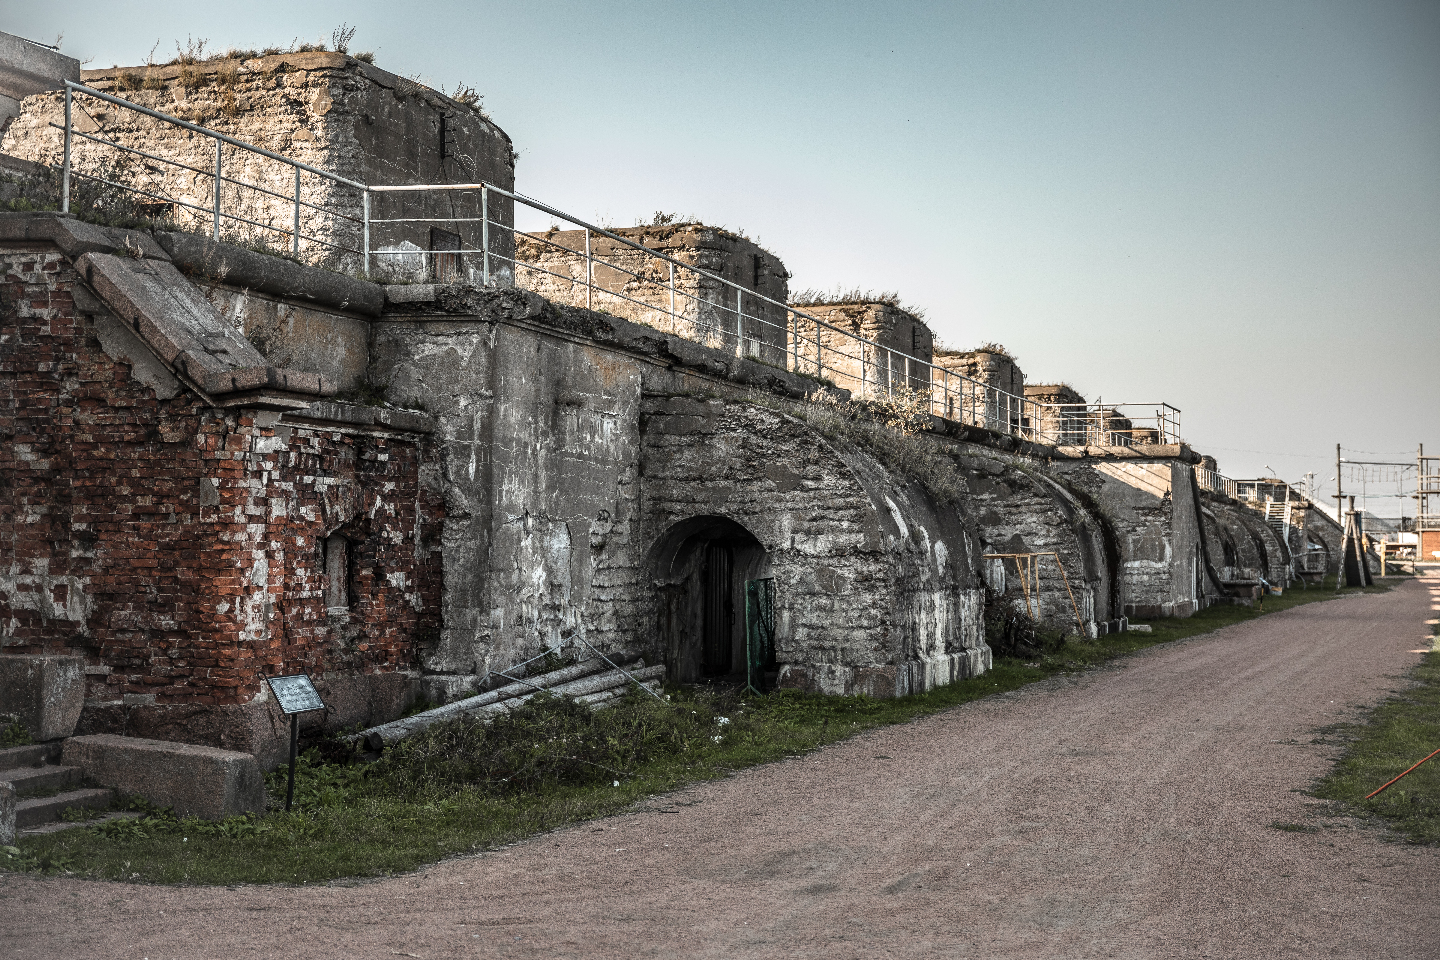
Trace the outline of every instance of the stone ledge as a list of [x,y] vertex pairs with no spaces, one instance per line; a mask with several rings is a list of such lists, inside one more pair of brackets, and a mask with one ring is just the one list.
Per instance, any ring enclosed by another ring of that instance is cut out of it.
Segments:
[[264,780],[255,757],[249,754],[190,744],[133,738],[110,734],[74,737],[65,743],[61,762],[80,768],[89,780],[127,795],[137,795],[156,805],[173,807],[176,814],[214,820],[247,813],[263,813],[265,808]]
[[391,322],[429,322],[452,320],[511,323],[579,337],[676,367],[736,383],[765,389],[798,400],[823,392],[847,400],[850,392],[773,366],[700,344],[647,325],[583,308],[557,304],[534,293],[516,288],[486,288],[463,284],[433,284],[387,285],[385,292],[392,306],[407,308],[405,312],[391,311],[381,319]]
[[322,402],[309,404],[306,408],[287,415],[286,421],[303,420],[366,427],[377,427],[416,433],[434,433],[438,428],[438,422],[430,416],[416,412],[341,402]]
[[[68,258],[77,259],[87,253],[117,254],[134,258],[167,261],[171,258],[149,234],[136,230],[98,226],[76,219],[73,215],[54,212],[27,213],[0,212],[0,241],[49,242],[55,244]],[[8,157],[6,162],[25,162]]]
[[1054,448],[1057,456],[1066,459],[1080,459],[1177,460],[1191,464],[1199,464],[1202,458],[1185,443],[1171,444],[1139,444],[1128,446],[1092,445],[1084,446],[1064,445]]
[[386,290],[380,285],[316,267],[305,266],[281,257],[258,253],[194,234],[160,232],[154,238],[181,269],[199,278],[270,294],[286,299],[310,302],[367,317],[379,317],[385,304]]

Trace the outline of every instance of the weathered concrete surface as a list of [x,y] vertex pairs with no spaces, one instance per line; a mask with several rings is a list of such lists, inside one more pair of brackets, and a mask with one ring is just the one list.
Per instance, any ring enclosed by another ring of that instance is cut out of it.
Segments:
[[[1057,558],[1043,557],[1037,561],[1040,592],[1031,609],[1039,613],[1037,619],[1052,629],[1092,633],[1097,622],[1107,622],[1119,616],[1119,549],[1113,532],[1096,506],[1081,499],[1081,495],[1031,459],[974,446],[960,461],[968,479],[966,503],[980,530],[982,554],[1057,553]],[[984,561],[987,582],[992,592],[1024,604],[1024,591],[1019,582],[1020,564],[1014,559]]]
[[839,957],[1110,958],[1164,960],[1433,960],[1440,945],[1440,917],[1433,907],[1440,866],[1434,849],[1397,843],[1302,792],[1328,769],[1336,747],[1315,741],[1315,729],[1352,719],[1397,686],[1394,677],[1413,665],[1433,594],[1410,582],[1392,592],[1314,604],[1146,652],[1102,671],[1055,680],[648,801],[623,815],[546,834],[506,849],[450,860],[409,875],[353,885],[178,887],[0,874],[8,950],[18,960],[103,956],[185,956],[197,942],[232,960],[285,956],[299,942],[338,941],[354,957]]
[[[723,518],[739,526],[737,547],[749,543],[755,553],[735,557],[737,589],[745,578],[771,576],[775,580],[777,657],[780,685],[840,694],[898,695],[926,689],[986,670],[991,662],[982,627],[983,588],[977,574],[977,537],[958,502],[939,502],[914,480],[891,472],[862,447],[841,437],[825,437],[806,423],[775,410],[719,396],[697,396],[647,397],[642,428],[645,541],[657,545],[648,577],[662,588],[650,596],[641,623],[655,623],[657,635],[676,644],[699,629],[697,550],[714,535],[707,518]],[[733,625],[732,667],[743,665],[743,620]],[[671,663],[681,654],[673,647],[664,654]]]
[[62,763],[80,768],[88,781],[119,790],[123,796],[139,796],[157,805],[173,807],[177,815],[216,819],[253,812],[260,813],[265,809],[264,783],[259,765],[251,754],[196,745],[103,734],[70,738],[64,745]]
[[[934,335],[922,319],[889,299],[833,302],[807,302],[797,306],[810,318],[796,316],[790,330],[789,349],[792,355],[798,355],[807,372],[815,373],[860,397],[888,397],[895,388],[930,393],[931,373],[919,364],[932,362]],[[871,341],[872,345],[857,343],[855,337]]]
[[[145,107],[200,124],[365,185],[485,182],[513,190],[514,154],[510,138],[478,108],[341,53],[311,52],[153,67],[135,66],[83,71],[85,83]],[[227,220],[225,237],[289,249],[293,219],[294,172],[289,166],[235,154],[230,169],[275,195],[231,187],[222,194],[222,211],[262,224],[259,228]],[[134,112],[81,97],[76,108],[76,124],[82,130],[204,170],[214,163],[212,146],[176,127],[162,127]],[[104,169],[121,182],[143,182],[151,193],[208,210],[213,202],[212,178],[178,168],[149,169],[151,162],[82,140],[75,143],[75,162],[81,170]],[[59,163],[62,133],[49,124],[63,122],[63,98],[54,92],[27,96],[0,144],[0,152],[51,164]],[[360,260],[360,225],[352,220],[306,213],[302,217],[301,259],[354,272],[371,272]],[[479,194],[374,195],[373,218],[480,217]],[[392,224],[373,228],[372,250],[415,250],[413,266],[426,276],[435,269],[430,224]],[[306,175],[301,182],[302,202],[359,218],[360,198],[357,189]],[[473,223],[435,224],[457,235],[474,254],[463,256],[462,278],[479,270],[480,225]],[[514,254],[509,230],[491,230],[491,251],[502,266]],[[498,224],[513,223],[513,203],[502,196],[491,196],[487,214]],[[396,258],[379,256],[372,266],[377,272],[397,263]],[[183,224],[200,219],[178,206],[173,213]]]
[[78,60],[16,36],[0,32],[0,136],[4,132],[10,121],[20,113],[20,101],[33,94],[63,88],[65,80],[79,81],[81,77],[81,65]]
[[262,254],[227,243],[217,243],[208,237],[190,233],[158,232],[154,240],[187,275],[205,287],[218,285],[309,304],[341,313],[372,317],[379,316],[385,302],[384,286],[332,271],[309,267],[278,257]]
[[85,681],[82,658],[72,656],[0,654],[0,713],[16,714],[33,739],[44,741],[68,737],[74,730],[84,703]]
[[[517,237],[517,256],[526,266],[517,267],[516,284],[557,302],[597,309],[732,353],[784,366],[788,320],[783,306],[787,299],[789,274],[778,257],[748,239],[723,229],[696,222],[615,228],[611,232],[704,272],[674,267],[672,284],[671,264],[605,236],[589,235],[592,288],[587,299],[586,231],[582,230],[555,230]],[[771,304],[737,293],[735,287],[769,298]]]
[[16,807],[16,791],[12,784],[7,781],[0,780],[0,845],[14,844],[17,830]]
[[225,397],[225,403],[267,409],[298,409],[309,405],[315,398],[334,395],[336,386],[318,373],[273,367],[244,335],[222,319],[211,304],[169,262],[88,252],[75,261],[76,271],[116,317],[132,328],[159,360],[212,396]]
[[745,399],[750,367],[775,391],[803,391],[806,380],[721,355],[633,324],[580,311],[565,313],[519,293],[473,291],[429,304],[438,313],[390,314],[374,329],[372,382],[387,384],[391,400],[432,409],[443,427],[442,475],[447,500],[445,624],[440,641],[422,654],[426,670],[456,676],[456,688],[576,634],[599,647],[663,658],[681,679],[699,678],[698,551],[709,545],[731,553],[727,586],[711,600],[727,608],[708,671],[727,673],[743,664],[743,588],[746,579],[772,577],[776,583],[777,665],[783,682],[832,692],[889,695],[922,689],[985,669],[989,662],[980,627],[982,591],[975,569],[975,537],[965,529],[956,504],[934,504],[913,481],[891,475],[865,451],[837,446],[800,421]]
[[1291,556],[1289,548],[1259,513],[1243,504],[1211,493],[1203,493],[1202,498],[1202,514],[1208,554],[1223,584],[1234,582],[1255,582],[1262,579],[1273,585],[1284,588],[1290,580]]
[[229,285],[201,284],[200,289],[218,312],[249,340],[272,366],[316,372],[342,395],[367,388],[369,323],[366,318],[284,299]]
[[1128,452],[1124,458],[1096,458],[1056,460],[1053,471],[1103,511],[1116,540],[1119,554],[1119,614],[1139,619],[1191,615],[1203,606],[1208,576],[1200,523],[1198,492],[1191,464],[1175,459],[1142,459],[1144,452]]

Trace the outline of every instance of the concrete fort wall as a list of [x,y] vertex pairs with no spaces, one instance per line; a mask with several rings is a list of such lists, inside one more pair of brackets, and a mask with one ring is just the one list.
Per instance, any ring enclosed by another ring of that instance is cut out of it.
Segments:
[[[797,307],[821,323],[802,317],[796,317],[790,340],[790,351],[799,357],[805,372],[816,373],[857,397],[888,396],[893,390],[930,391],[930,372],[912,360],[928,363],[932,358],[934,336],[922,319],[888,301],[858,301],[838,303],[807,303]],[[853,337],[865,338],[874,345],[858,344]]]
[[[1032,576],[1038,577],[1040,591],[1029,607],[1039,622],[1055,630],[1091,632],[1091,625],[1121,617],[1119,594],[1120,557],[1117,543],[1096,508],[1065,480],[1052,474],[1042,461],[974,446],[960,460],[967,477],[967,502],[980,529],[982,553],[989,555],[1054,553],[1037,559]],[[993,597],[1007,597],[1022,604],[1026,603],[1021,559],[1009,557],[986,560],[985,577]]]
[[1202,536],[1198,490],[1190,461],[1199,459],[1182,448],[1177,456],[1127,456],[1121,447],[1110,458],[1090,457],[1054,462],[1055,474],[1097,506],[1115,540],[1119,556],[1119,614],[1140,619],[1190,615],[1203,607],[1215,589],[1208,572]]
[[[1066,454],[935,417],[910,438],[860,418],[811,379],[607,314],[556,304],[524,290],[437,284],[381,286],[188,236],[102,229],[50,214],[0,217],[5,355],[0,371],[0,481],[12,495],[0,508],[0,644],[7,653],[67,653],[84,658],[89,679],[80,730],[186,740],[278,757],[285,733],[263,687],[263,676],[310,671],[333,709],[316,726],[392,719],[419,692],[444,700],[472,691],[488,675],[563,643],[644,656],[683,682],[733,674],[745,665],[746,584],[773,591],[776,683],[828,693],[887,696],[919,691],[988,669],[984,605],[1016,584],[982,554],[1057,552],[1085,626],[1120,615],[1187,615],[1205,601],[1202,542],[1188,450],[1159,448]],[[1075,615],[1057,567],[1041,563],[1040,620],[1068,631]]]
[[1291,575],[1291,548],[1260,514],[1241,503],[1212,493],[1204,492],[1202,496],[1204,529],[1208,554],[1223,585],[1257,583],[1261,578],[1273,585],[1283,587],[1289,582]]
[[[442,423],[447,504],[445,626],[439,643],[421,655],[437,695],[456,695],[494,671],[570,639],[666,661],[680,679],[701,679],[701,643],[721,648],[709,672],[730,673],[743,663],[743,608],[738,593],[746,579],[774,578],[777,668],[781,684],[830,692],[895,696],[984,670],[989,662],[981,631],[982,592],[976,572],[975,543],[954,505],[937,505],[859,449],[839,448],[794,417],[744,399],[748,388],[801,397],[814,383],[606,316],[557,306],[518,291],[469,291],[448,302],[444,293],[392,312],[375,329],[373,376],[397,403],[425,402]],[[707,601],[696,577],[717,551],[725,553],[725,580]],[[729,610],[714,639],[699,622],[706,601]]]
[[[84,83],[135,103],[209,128],[363,184],[465,183],[483,180],[509,190],[514,186],[514,155],[510,138],[477,108],[343,54],[310,52],[163,66],[120,67],[83,72]],[[194,169],[159,163],[76,137],[75,169],[139,187],[172,204],[150,201],[152,213],[168,214],[184,229],[210,230],[215,141],[92,98],[77,97],[74,118],[78,131],[148,152]],[[440,268],[452,279],[477,278],[481,269],[481,224],[375,224],[371,238],[376,274],[426,280]],[[221,199],[223,211],[262,224],[223,223],[224,237],[289,250],[293,223],[294,172],[285,165],[226,145],[222,150],[226,175],[264,188],[269,194],[226,183]],[[350,272],[366,272],[357,252],[361,248],[360,191],[306,173],[301,176],[301,200],[336,216],[304,211],[300,252],[304,261]],[[63,124],[63,94],[48,92],[27,96],[0,144],[0,152],[55,166],[61,161],[63,135],[49,124]],[[474,218],[480,215],[479,193],[372,194],[372,216],[377,220],[397,218]],[[490,238],[497,279],[505,279],[514,250],[511,230],[495,228]],[[514,222],[511,201],[492,195],[487,206],[490,219],[508,227]],[[448,237],[432,233],[431,226],[457,236],[471,254],[440,261],[427,251],[455,247]]]
[[[778,257],[748,239],[698,222],[614,228],[611,232],[730,283],[726,284],[690,270],[675,267],[672,280],[671,264],[608,237],[592,233],[589,240],[592,288],[587,299],[586,235],[584,230],[553,230],[517,236],[517,284],[556,302],[577,306],[584,305],[730,352],[784,366],[788,313],[781,305],[787,301],[789,274]],[[775,302],[765,303],[738,293],[731,284]]]

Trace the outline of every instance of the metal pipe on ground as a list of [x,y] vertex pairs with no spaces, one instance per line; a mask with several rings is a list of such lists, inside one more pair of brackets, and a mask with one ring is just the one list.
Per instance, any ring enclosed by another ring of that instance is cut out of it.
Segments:
[[[578,665],[536,677],[529,683],[520,683],[362,731],[347,738],[352,742],[363,742],[368,749],[376,751],[422,731],[437,723],[463,716],[483,717],[505,712],[543,692],[564,696],[577,697],[622,688],[632,677],[638,682],[661,679],[665,667],[658,665],[624,672],[617,669],[594,675],[598,666],[603,669],[604,661],[592,660]],[[544,689],[535,690],[531,683]]]
[[604,661],[595,658],[520,682],[515,682],[494,690],[437,707],[417,714],[368,729],[347,738],[353,741],[364,739],[370,749],[380,750],[385,742],[393,742],[439,721],[471,713],[478,709],[540,687],[546,688],[599,672],[607,667]]

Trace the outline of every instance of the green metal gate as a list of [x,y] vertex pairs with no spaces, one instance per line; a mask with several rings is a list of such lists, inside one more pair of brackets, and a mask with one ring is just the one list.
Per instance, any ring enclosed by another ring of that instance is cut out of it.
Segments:
[[747,690],[757,693],[766,693],[765,673],[775,666],[774,621],[774,578],[765,578],[745,581],[745,606]]

